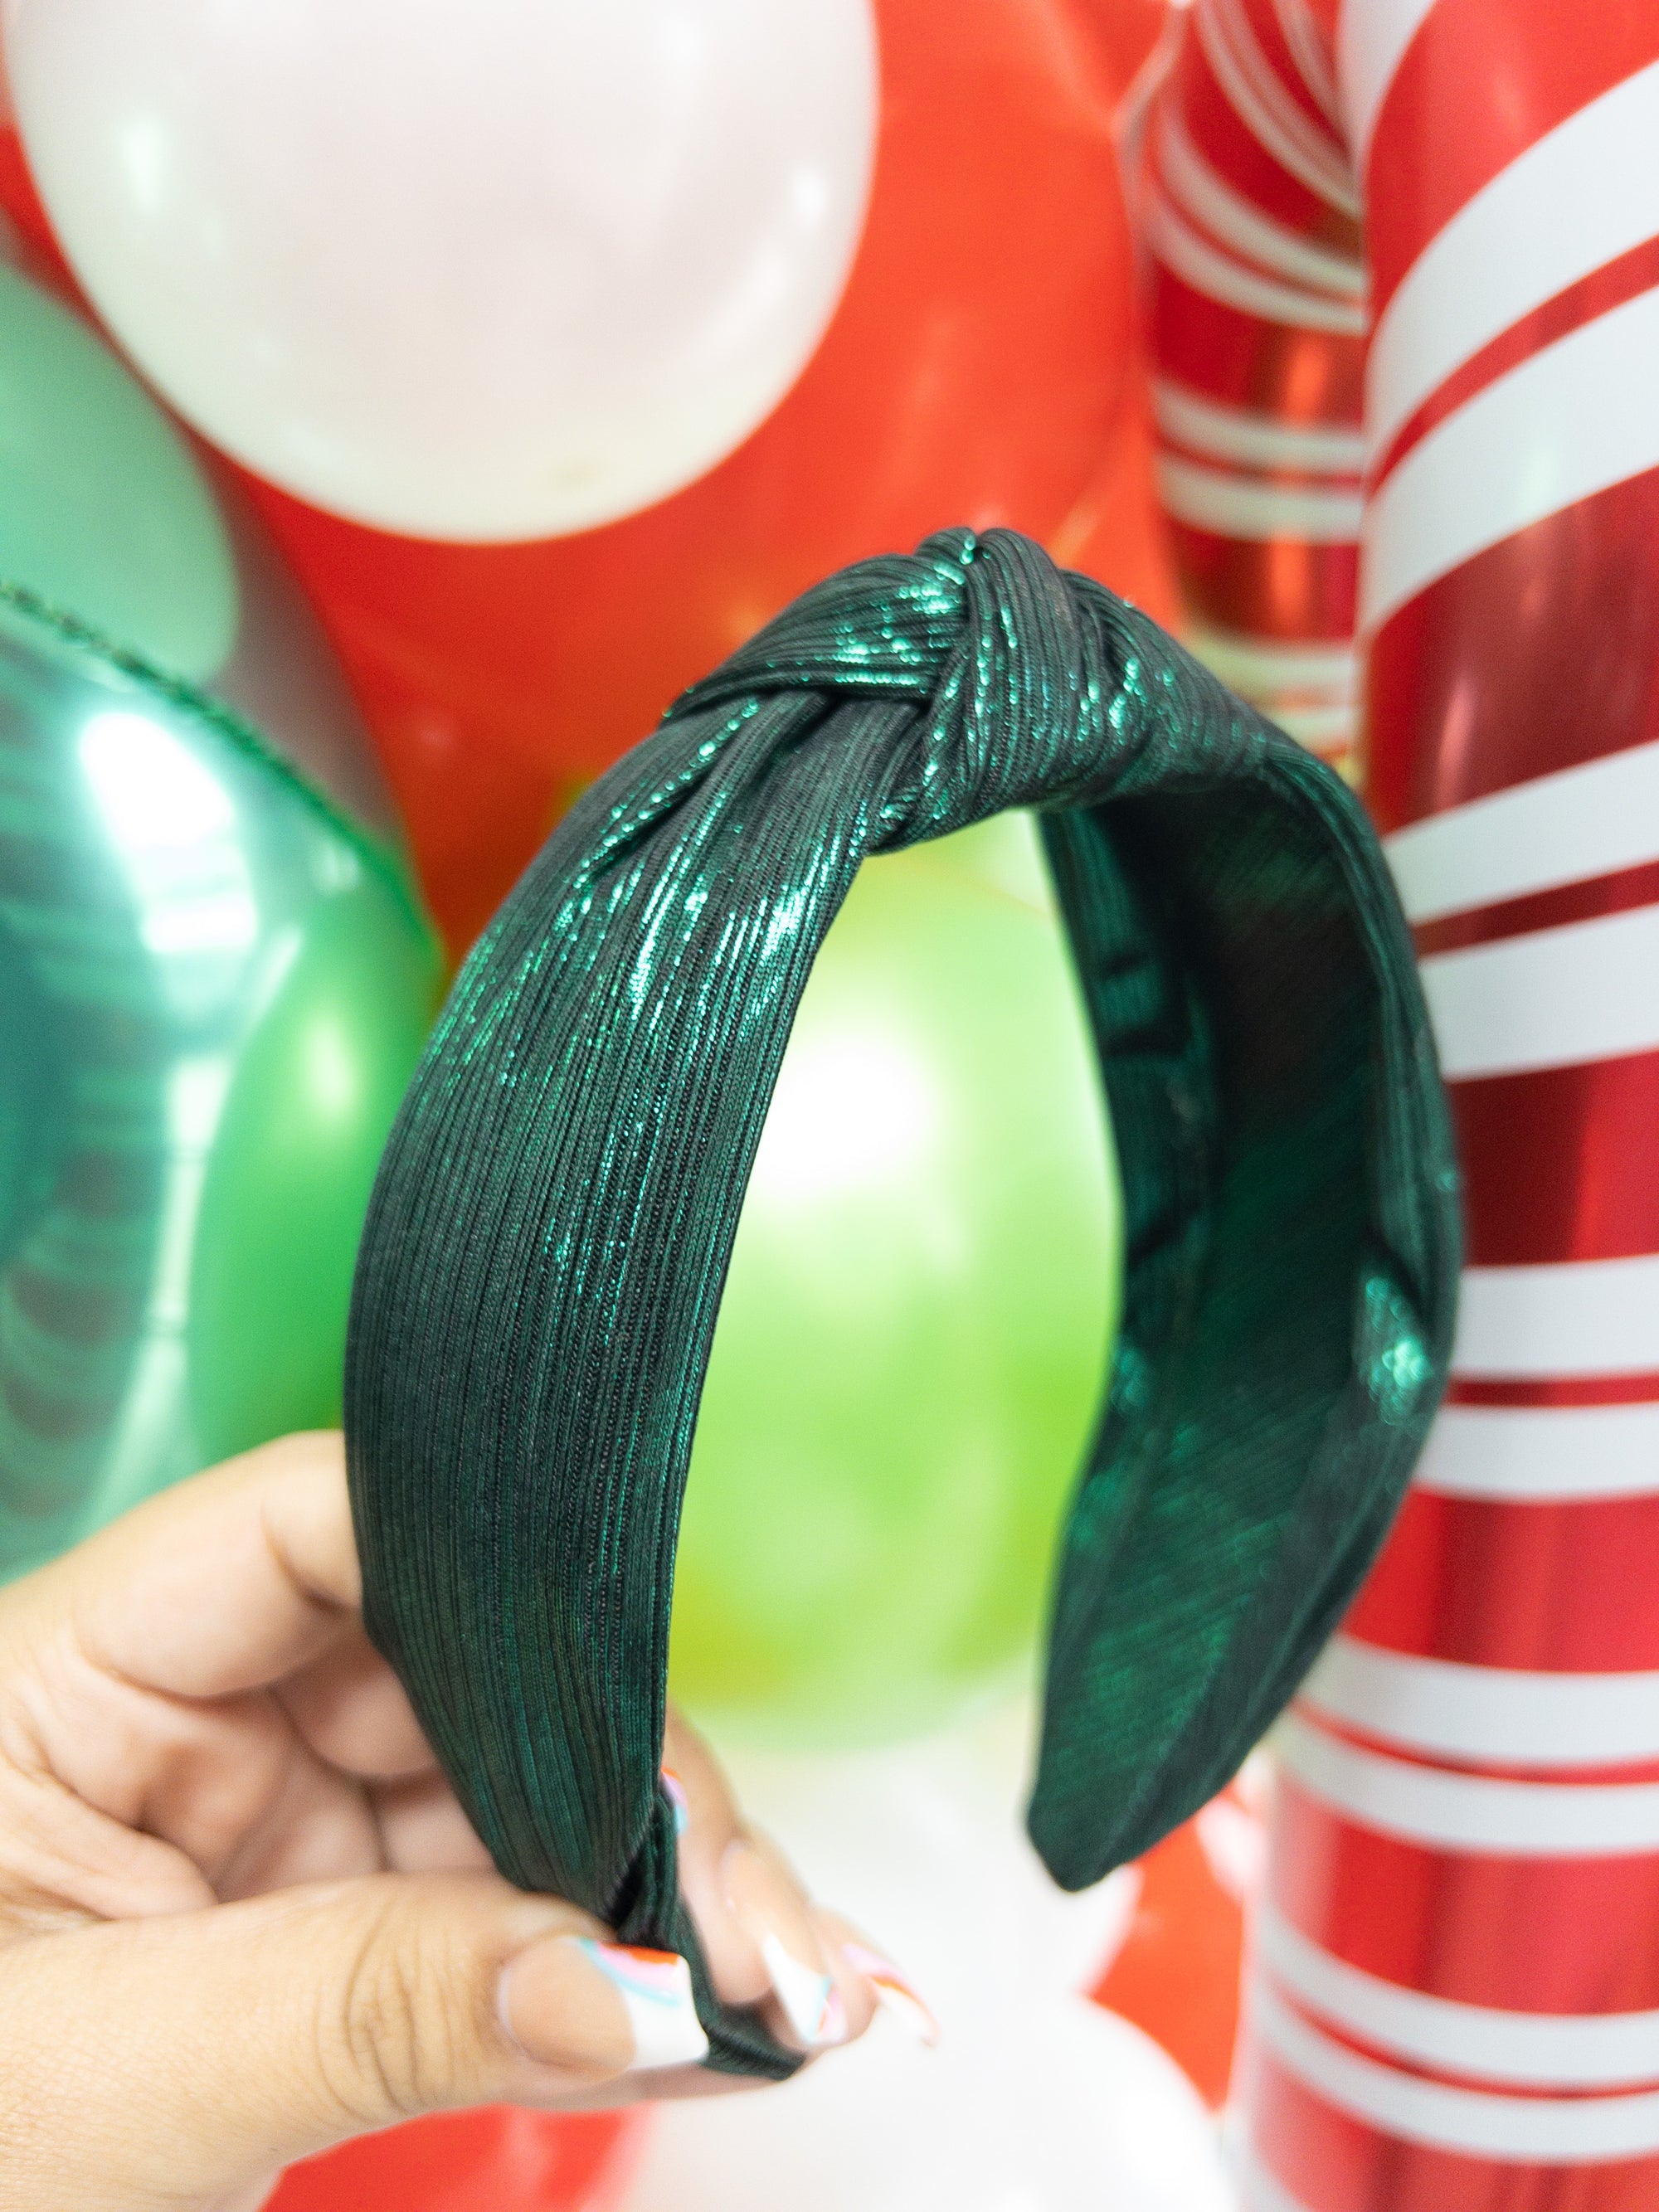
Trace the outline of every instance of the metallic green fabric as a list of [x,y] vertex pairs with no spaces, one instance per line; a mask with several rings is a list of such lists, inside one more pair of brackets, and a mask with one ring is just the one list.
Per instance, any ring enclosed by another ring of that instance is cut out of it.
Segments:
[[355,1295],[346,1407],[370,1629],[398,1668],[462,1800],[506,1874],[588,1905],[630,1941],[690,1956],[716,2066],[779,2075],[792,2065],[751,2016],[714,2001],[677,1888],[673,1812],[658,1784],[676,1528],[701,1383],[747,1174],[807,970],[860,861],[1019,805],[1038,807],[1099,1048],[1127,1198],[1126,1310],[1107,1408],[1079,1490],[1058,1573],[1032,1836],[1060,1881],[1081,1887],[1143,1850],[1222,1784],[1287,1698],[1351,1596],[1397,1504],[1444,1379],[1458,1260],[1455,1173],[1444,1104],[1408,939],[1372,832],[1340,780],[1229,694],[1145,617],[1009,532],[942,534],[912,556],[860,563],[807,594],[676,708],[561,823],[462,972],[394,1132],[371,1208]]

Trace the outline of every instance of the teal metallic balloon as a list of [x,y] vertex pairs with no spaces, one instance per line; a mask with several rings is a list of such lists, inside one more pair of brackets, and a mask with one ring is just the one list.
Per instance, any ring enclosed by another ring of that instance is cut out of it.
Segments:
[[8,586],[0,605],[0,1573],[27,1569],[165,1483],[272,1433],[337,1419],[344,1319],[358,1234],[380,1150],[427,1028],[439,978],[435,948],[401,864],[229,715]]
[[22,582],[173,672],[199,683],[227,662],[241,619],[233,546],[212,490],[184,436],[80,315],[18,270],[0,262],[0,575]]
[[21,585],[165,672],[195,684],[233,707],[356,816],[390,835],[393,819],[361,719],[308,605],[226,470],[172,419],[83,316],[0,254],[0,577]]
[[794,1028],[746,1194],[702,1403],[682,1523],[672,1627],[671,1688],[714,1726],[790,1741],[873,1741],[941,1723],[1011,1677],[1035,1645],[1066,1502],[1100,1402],[1120,1275],[1120,1212],[1093,1054],[1029,821],[1012,816],[915,852],[866,861],[817,960]]

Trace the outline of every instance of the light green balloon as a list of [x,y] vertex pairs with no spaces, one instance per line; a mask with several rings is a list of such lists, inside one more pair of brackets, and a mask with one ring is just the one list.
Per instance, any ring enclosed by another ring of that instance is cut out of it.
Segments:
[[742,1214],[696,1432],[678,1552],[671,1668],[672,1692],[716,1726],[793,1740],[875,1740],[936,1723],[1005,1680],[1030,1654],[1042,1619],[1058,1534],[1101,1399],[1120,1278],[1120,1208],[1100,1086],[1066,950],[1028,821],[1007,817],[935,846],[866,862],[819,956],[797,1019]]
[[146,391],[82,319],[19,272],[0,262],[0,577],[21,584],[170,672],[198,683],[213,677],[231,653],[240,618],[234,552],[212,491],[187,444]]

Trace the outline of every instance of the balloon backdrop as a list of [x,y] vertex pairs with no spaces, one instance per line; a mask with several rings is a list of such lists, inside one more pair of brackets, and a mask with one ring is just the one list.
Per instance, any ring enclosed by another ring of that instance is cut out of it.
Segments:
[[423,1036],[435,982],[433,945],[398,866],[234,722],[9,586],[0,603],[0,983],[10,1018],[0,1031],[0,1571],[40,1561],[161,1484],[270,1435],[336,1419],[345,1315],[358,1230],[383,1137]]
[[[143,365],[197,422],[276,481],[430,538],[548,534],[547,543],[463,547],[398,538],[248,482],[324,611],[407,811],[445,922],[464,941],[571,790],[800,584],[835,562],[899,543],[947,518],[1014,521],[1049,538],[1064,556],[1165,609],[1158,557],[1140,522],[1145,427],[1124,391],[1127,269],[1110,116],[1160,15],[1157,0],[881,0],[878,152],[868,224],[842,286],[863,204],[872,119],[866,0],[769,10],[757,0],[709,5],[686,51],[653,0],[610,14],[564,9],[557,73],[490,88],[492,131],[479,135],[489,40],[413,42],[407,10],[329,15],[330,68],[319,72],[307,9],[264,29],[250,106],[203,106],[216,53],[166,42],[203,9],[14,2],[32,149],[80,273]],[[951,1712],[1016,1662],[1041,1606],[1043,1570],[1099,1384],[1117,1235],[1109,1164],[1062,952],[1009,824],[866,870],[819,962],[740,1231],[691,1475],[674,1647],[677,1683],[723,1717],[889,1732]],[[356,1223],[382,1131],[424,1024],[428,951],[381,857],[191,701],[94,650],[71,628],[14,605],[0,617],[2,785],[68,799],[107,1003],[53,1005],[65,898],[41,922],[0,865],[0,1033],[44,1040],[28,1066],[0,1064],[0,1139],[19,1164],[0,1219],[0,1402],[29,1405],[31,1358],[84,1424],[46,1481],[0,1437],[0,1566],[53,1550],[140,1490],[272,1427],[328,1418]],[[1011,2185],[1048,2211],[1225,2200],[1195,2103],[1133,2032],[1072,1996],[1131,1893],[1061,1899],[1012,1826],[1012,1788],[999,1769],[993,1817],[939,1786],[927,1753],[818,1762],[811,1871],[866,1913],[933,1989],[976,1993],[929,2075],[877,2044],[770,2100],[677,2113],[635,2204],[1000,2204]],[[192,449],[82,323],[37,292],[0,320],[0,574],[10,569],[100,629],[234,700],[357,811],[389,818],[309,616],[225,473]],[[331,2212],[389,2191],[410,2212],[600,2211],[627,2185],[634,2123],[461,2115],[348,2148],[289,2175],[282,2212]],[[77,1118],[122,995],[137,1069],[112,1178],[109,1128]],[[898,1927],[879,1884],[842,1878],[921,1860],[950,1878],[928,1885],[934,1927]],[[0,130],[0,204],[51,246],[15,138]],[[287,161],[310,102],[331,102],[337,167]],[[534,121],[538,189],[506,219],[489,209]],[[96,1358],[60,1364],[65,1313],[94,1317]],[[453,394],[482,368],[487,398],[453,441]],[[483,330],[491,286],[517,285],[516,325]],[[762,1786],[758,1807],[793,1837],[787,1789]],[[108,1219],[64,1209],[101,1176]],[[480,21],[516,33],[533,12],[499,5]],[[444,408],[445,441],[422,440],[422,409]]]
[[14,96],[33,167],[72,264],[111,329],[188,421],[263,475],[332,512],[429,538],[537,538],[616,519],[676,491],[743,441],[796,379],[840,296],[864,214],[875,128],[875,52],[868,0],[472,0],[461,28],[446,0],[290,0],[279,10],[222,9],[209,1],[9,0],[5,17]]
[[718,1720],[866,1740],[941,1722],[1032,1648],[1059,1530],[1098,1403],[1117,1288],[1119,1216],[1092,1054],[1029,817],[1008,817],[927,848],[866,862],[815,964],[790,1042],[746,1194],[702,1400],[682,1525],[672,1641],[672,1688],[692,1709]]
[[[1168,593],[1144,520],[1143,424],[1123,404],[1131,368],[1130,257],[1112,124],[1126,76],[1162,20],[1155,0],[876,0],[880,103],[867,217],[847,283],[818,347],[771,416],[707,475],[635,515],[578,535],[514,545],[470,546],[395,537],[324,514],[257,481],[249,486],[328,623],[397,791],[435,911],[456,949],[479,928],[572,790],[653,725],[664,704],[815,577],[850,558],[913,543],[945,520],[1021,526],[1158,611]],[[689,75],[684,131],[657,147],[648,178],[596,168],[575,252],[629,216],[647,260],[656,235],[678,235],[679,180],[698,170],[726,93]],[[459,97],[397,183],[422,225],[471,205]],[[334,37],[315,93],[354,120],[378,112],[404,36],[370,52]],[[0,191],[16,221],[39,240],[51,236],[9,136],[0,149]],[[59,49],[55,11],[24,2],[13,23],[14,67]],[[426,303],[431,334],[466,319],[481,276]],[[159,39],[173,15],[120,9],[126,38]],[[52,187],[45,109],[27,124],[33,157]],[[763,9],[780,40],[823,11]],[[629,94],[665,64],[655,50],[629,58]],[[520,250],[493,231],[466,241],[479,262]],[[307,163],[295,137],[285,184],[302,198]],[[445,72],[472,67],[448,30],[440,42]],[[379,396],[385,411],[419,363],[405,360]],[[766,131],[763,100],[748,100],[740,136]],[[176,212],[182,185],[165,167],[156,189]],[[164,138],[191,174],[206,152]],[[79,97],[71,87],[54,114],[67,132]],[[726,21],[733,0],[680,15]],[[178,76],[194,84],[196,63],[174,54]],[[144,82],[161,64],[134,61]]]

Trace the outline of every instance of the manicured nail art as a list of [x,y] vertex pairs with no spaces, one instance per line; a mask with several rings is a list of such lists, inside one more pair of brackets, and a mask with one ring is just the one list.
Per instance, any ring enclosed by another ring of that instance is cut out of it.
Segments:
[[689,1825],[690,1819],[688,1797],[683,1784],[672,1770],[663,1767],[660,1771],[660,1778],[665,1793],[672,1808],[676,1837],[683,1836]]
[[577,1938],[577,1945],[604,1973],[622,1996],[634,2037],[635,2054],[629,2070],[645,2070],[699,2063],[708,2055],[708,2041],[696,2014],[689,1967],[685,1960],[676,1954],[638,1948],[605,1945],[587,1938]]
[[794,2033],[809,2050],[823,2048],[845,2041],[847,2025],[844,2003],[831,1976],[814,1971],[793,1957],[775,1934],[767,1934],[759,1946],[775,1991]]
[[872,1985],[880,2006],[917,2040],[931,2047],[938,2043],[940,2032],[933,2013],[892,1962],[864,1945],[850,1940],[842,1943],[843,1954],[850,1964]]
[[844,2004],[803,1899],[787,1870],[765,1848],[741,1837],[729,1844],[722,1860],[727,1904],[758,1953],[794,2039],[811,2051],[845,2041],[848,2026]]

